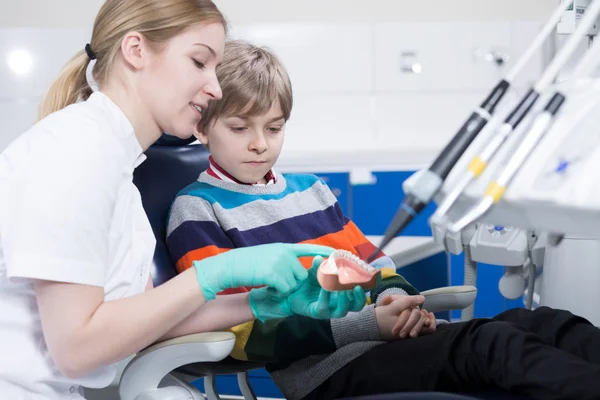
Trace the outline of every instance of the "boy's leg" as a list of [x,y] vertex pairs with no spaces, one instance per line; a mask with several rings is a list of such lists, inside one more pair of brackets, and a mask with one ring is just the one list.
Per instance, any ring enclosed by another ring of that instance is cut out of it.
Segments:
[[443,325],[432,335],[386,343],[371,350],[341,369],[310,395],[306,399],[332,399],[342,397],[408,391],[436,391],[467,392],[481,389],[500,388],[519,394],[528,395],[535,399],[549,400],[571,398],[582,399],[598,399],[600,395],[600,366],[586,362],[566,352],[548,345],[535,335],[505,322],[483,319],[478,319],[467,322]]
[[555,309],[547,307],[540,307],[533,311],[526,309],[514,309],[506,311],[493,318],[495,320],[509,322],[521,329],[539,336],[545,343],[573,354],[582,359],[600,365],[600,330],[585,319],[575,315],[568,311]]

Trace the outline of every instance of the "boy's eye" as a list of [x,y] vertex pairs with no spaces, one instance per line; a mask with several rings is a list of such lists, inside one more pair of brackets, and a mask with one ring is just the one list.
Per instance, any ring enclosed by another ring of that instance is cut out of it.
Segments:
[[197,68],[203,69],[205,68],[205,64],[201,62],[196,60],[197,59],[192,59]]
[[271,133],[279,133],[282,129],[282,127],[269,127],[268,130]]
[[233,132],[240,133],[245,131],[246,129],[246,127],[240,126],[238,127],[231,127],[231,129]]

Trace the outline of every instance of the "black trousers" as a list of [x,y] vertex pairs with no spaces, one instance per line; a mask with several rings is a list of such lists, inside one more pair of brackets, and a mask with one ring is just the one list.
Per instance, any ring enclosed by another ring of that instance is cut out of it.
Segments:
[[542,400],[572,399],[577,400],[600,399],[600,330],[586,320],[567,311],[542,307],[533,311],[522,309],[509,310],[491,319],[475,319],[470,321],[440,325],[434,334],[386,343],[369,351],[342,368],[308,396],[304,400],[323,400],[354,396],[411,391],[469,392],[483,390],[500,389]]

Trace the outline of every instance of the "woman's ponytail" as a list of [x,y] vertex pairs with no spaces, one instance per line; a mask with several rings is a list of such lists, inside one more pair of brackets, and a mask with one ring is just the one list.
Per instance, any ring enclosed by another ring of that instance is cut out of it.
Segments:
[[49,88],[40,105],[38,112],[38,120],[42,119],[48,115],[80,100],[85,100],[91,95],[92,91],[86,80],[86,70],[90,60],[86,52],[82,50],[73,57],[62,70],[59,75]]

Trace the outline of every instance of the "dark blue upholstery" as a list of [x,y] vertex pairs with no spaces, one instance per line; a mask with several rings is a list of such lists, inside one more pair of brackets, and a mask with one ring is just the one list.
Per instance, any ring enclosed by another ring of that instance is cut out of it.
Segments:
[[155,286],[160,285],[175,276],[176,271],[167,249],[165,241],[166,237],[166,223],[169,208],[177,193],[186,186],[196,180],[201,172],[207,168],[209,154],[203,146],[199,144],[186,145],[186,141],[179,141],[166,137],[146,150],[147,160],[134,171],[134,182],[141,194],[143,205],[157,240],[153,266],[152,275]]

